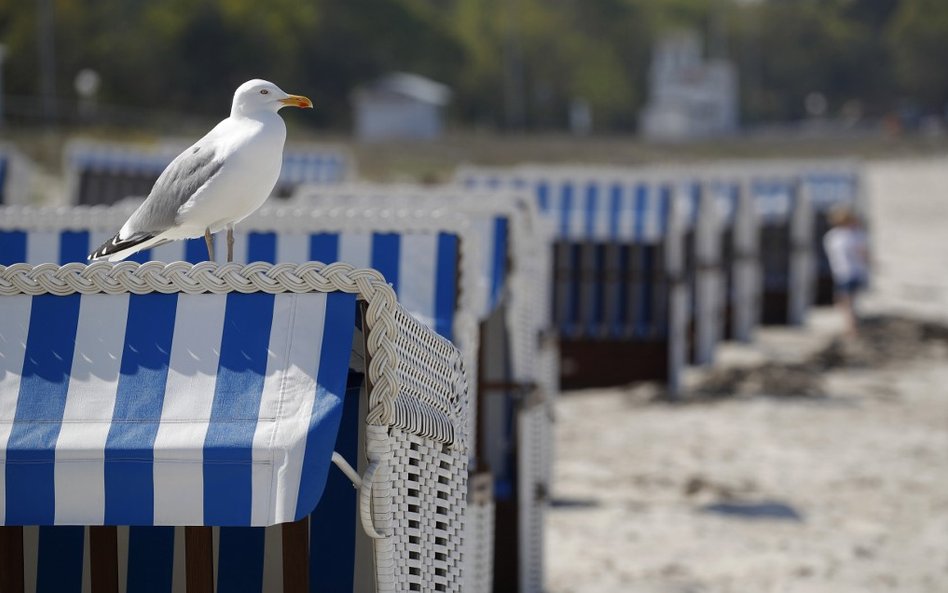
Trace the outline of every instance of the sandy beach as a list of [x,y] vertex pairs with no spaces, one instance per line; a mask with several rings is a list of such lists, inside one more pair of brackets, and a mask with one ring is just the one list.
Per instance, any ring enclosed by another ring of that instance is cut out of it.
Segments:
[[859,340],[841,344],[842,319],[829,309],[814,310],[805,329],[762,329],[754,345],[725,345],[714,368],[688,371],[689,397],[681,404],[656,403],[654,386],[564,393],[556,406],[556,459],[552,509],[547,522],[547,587],[552,593],[859,592],[887,591],[933,593],[948,591],[948,334],[942,325],[948,318],[948,159],[868,161],[865,176],[875,263],[874,287],[862,305],[870,323]]

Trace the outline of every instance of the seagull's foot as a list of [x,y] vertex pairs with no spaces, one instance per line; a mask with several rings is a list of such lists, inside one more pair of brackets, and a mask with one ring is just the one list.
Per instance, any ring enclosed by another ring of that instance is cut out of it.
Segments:
[[209,228],[206,228],[204,235],[208,252],[208,260],[213,262],[215,259],[213,241]]
[[233,262],[233,249],[234,243],[233,226],[228,224],[226,237],[227,243],[227,262],[229,263]]

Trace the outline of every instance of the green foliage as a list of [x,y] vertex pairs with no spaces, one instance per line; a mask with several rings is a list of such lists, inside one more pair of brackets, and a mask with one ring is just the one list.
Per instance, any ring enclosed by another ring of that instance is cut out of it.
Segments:
[[[65,102],[75,99],[71,81],[80,69],[92,67],[102,74],[102,103],[169,112],[188,110],[216,117],[225,112],[234,86],[251,77],[269,78],[291,91],[310,94],[318,106],[313,119],[323,126],[347,126],[351,92],[360,85],[392,69],[416,72],[444,82],[454,89],[453,118],[465,123],[543,129],[564,127],[571,102],[580,98],[591,105],[599,129],[631,129],[645,100],[650,49],[657,38],[671,29],[693,28],[705,35],[710,53],[735,59],[740,73],[743,118],[747,121],[788,120],[803,117],[804,96],[813,91],[825,94],[832,114],[857,101],[869,114],[883,114],[909,98],[925,110],[942,112],[948,102],[948,82],[943,63],[948,53],[948,3],[944,0],[490,0],[74,0],[54,0],[57,93]],[[13,96],[39,95],[38,1],[0,0],[0,42],[7,46],[8,57],[4,71],[6,92]]]

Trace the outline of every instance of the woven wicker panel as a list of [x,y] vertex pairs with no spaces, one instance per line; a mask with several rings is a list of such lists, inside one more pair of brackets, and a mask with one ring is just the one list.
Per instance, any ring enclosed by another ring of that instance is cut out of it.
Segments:
[[544,518],[548,497],[551,439],[549,402],[541,402],[535,405],[522,409],[519,414],[519,458],[518,462],[520,542],[520,590],[525,593],[539,593],[543,591],[544,560]]
[[[462,590],[462,573],[467,485],[467,453],[427,438],[415,436],[398,429],[391,429],[389,436],[391,456],[388,462],[391,481],[390,525],[379,524],[391,534],[384,540],[386,554],[391,553],[392,565],[391,582],[386,582],[380,573],[379,591],[419,591],[458,592]],[[377,561],[380,565],[387,564],[379,555],[377,550]]]

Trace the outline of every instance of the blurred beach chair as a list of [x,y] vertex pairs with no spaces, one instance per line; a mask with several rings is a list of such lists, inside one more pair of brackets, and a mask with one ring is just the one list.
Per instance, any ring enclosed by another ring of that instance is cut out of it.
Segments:
[[342,264],[227,265],[103,263],[0,267],[0,432],[0,495],[0,591],[39,591],[461,591],[462,536],[467,474],[466,424],[467,389],[460,352],[409,315],[379,273]]
[[[74,205],[114,204],[126,197],[146,197],[163,169],[189,144],[185,142],[165,142],[153,145],[95,141],[78,139],[68,142],[64,151],[64,169],[67,187],[68,203]],[[355,165],[352,157],[339,148],[317,145],[289,145],[284,152],[284,161],[280,177],[274,190],[275,196],[286,197],[297,187],[304,184],[334,184],[344,182],[355,177]]]
[[635,176],[621,169],[607,170],[585,167],[524,166],[511,169],[464,167],[457,172],[456,182],[471,189],[497,189],[522,188],[534,195],[540,215],[553,227],[552,260],[552,323],[557,328],[561,362],[561,385],[566,388],[617,385],[639,380],[664,380],[672,393],[678,390],[687,344],[687,290],[684,282],[683,201],[679,196],[682,187],[674,180],[645,175]]
[[760,251],[763,288],[761,300],[761,320],[762,324],[803,325],[812,301],[815,278],[813,233],[815,227],[811,203],[799,176],[788,167],[758,165],[750,168],[748,181],[760,219]]
[[294,206],[315,205],[322,209],[345,210],[356,216],[361,212],[422,212],[431,217],[447,219],[460,214],[470,229],[475,246],[461,250],[460,257],[466,262],[458,282],[462,295],[467,295],[476,316],[475,333],[467,337],[458,336],[458,344],[478,366],[477,379],[471,383],[477,402],[471,411],[471,475],[465,567],[466,590],[474,591],[510,590],[543,591],[543,523],[551,470],[551,432],[552,398],[556,390],[555,350],[552,355],[544,332],[548,318],[542,305],[545,283],[536,277],[548,269],[543,258],[546,242],[541,238],[545,229],[529,196],[465,191],[455,187],[425,187],[365,184],[339,188],[301,188],[291,202]]
[[31,161],[11,144],[5,143],[0,143],[0,205],[27,204],[33,199],[35,168]]

